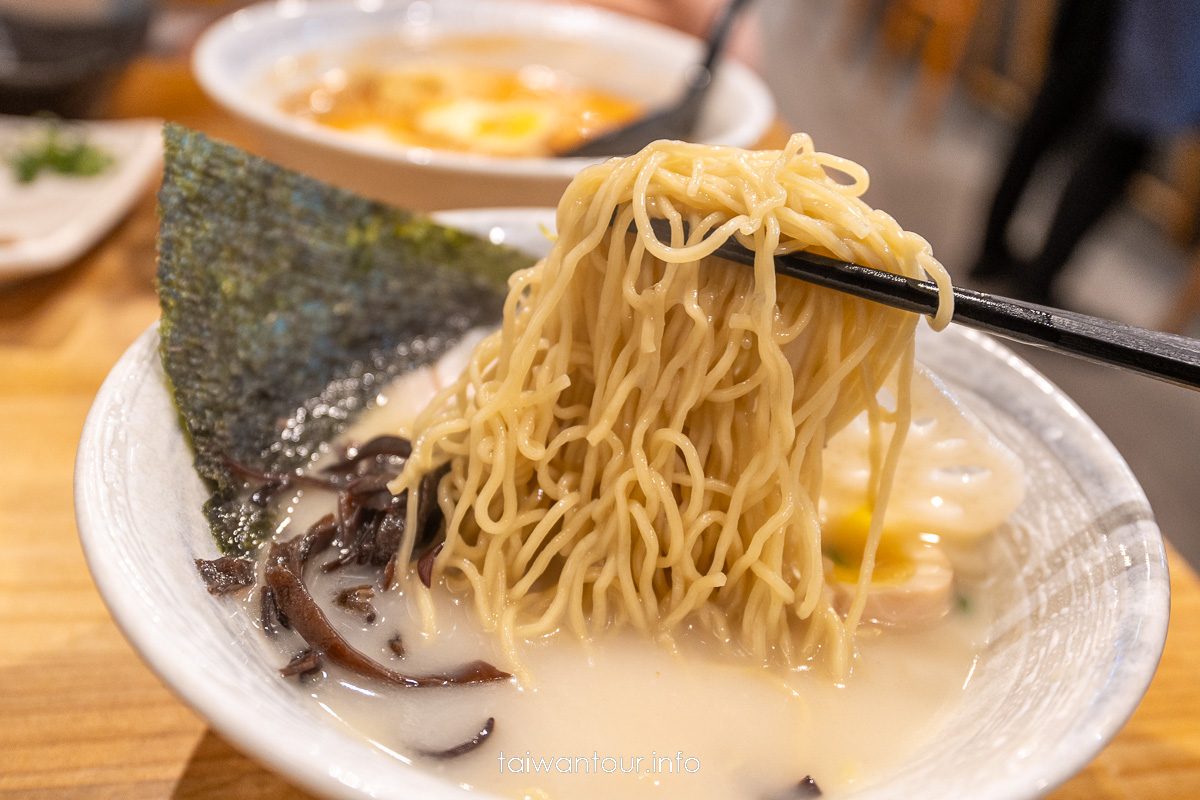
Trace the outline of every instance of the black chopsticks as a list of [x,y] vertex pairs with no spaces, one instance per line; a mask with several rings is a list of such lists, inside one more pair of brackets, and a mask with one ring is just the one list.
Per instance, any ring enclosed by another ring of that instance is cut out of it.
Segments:
[[[1083,314],[955,287],[953,322],[1013,340],[1123,368],[1193,389],[1200,389],[1200,340],[1130,326]],[[930,315],[937,311],[937,290],[934,284],[806,252],[799,252],[775,257],[775,272],[903,310]],[[754,253],[731,238],[717,249],[714,254],[737,263],[753,265]],[[651,225],[660,241],[670,241],[669,222],[656,218]]]

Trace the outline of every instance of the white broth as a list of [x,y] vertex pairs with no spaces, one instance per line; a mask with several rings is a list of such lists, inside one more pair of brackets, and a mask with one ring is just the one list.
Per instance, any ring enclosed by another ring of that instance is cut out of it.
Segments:
[[[587,643],[566,632],[521,646],[521,665],[508,664],[496,636],[481,629],[468,599],[436,584],[427,596],[435,610],[436,630],[426,630],[412,590],[374,593],[374,621],[333,602],[342,590],[365,584],[379,585],[379,569],[350,566],[326,575],[313,563],[306,572],[310,590],[336,628],[359,650],[399,673],[427,676],[479,659],[522,675],[506,682],[433,688],[388,687],[325,663],[319,673],[292,678],[315,703],[372,744],[459,784],[510,798],[688,798],[720,800],[767,800],[804,797],[793,788],[810,775],[827,797],[839,795],[876,780],[909,756],[953,711],[982,648],[991,616],[979,589],[956,578],[954,607],[939,623],[909,631],[867,626],[859,630],[851,675],[839,680],[816,666],[798,670],[762,666],[684,636],[671,643],[621,631]],[[360,443],[380,434],[407,433],[409,420],[439,386],[453,379],[474,343],[472,338],[431,368],[401,378],[346,438]],[[333,507],[331,494],[300,491],[281,509],[289,514],[282,538],[303,530]],[[478,749],[443,761],[421,754],[449,749],[472,739],[490,717],[495,728]],[[307,646],[296,633],[281,631],[269,637],[281,666]],[[246,614],[259,616],[258,594],[247,601]],[[403,657],[390,645],[399,634]]]
[[[566,634],[528,646],[522,653],[533,684],[504,683],[428,689],[389,688],[329,666],[320,678],[300,678],[300,690],[359,735],[378,746],[458,783],[511,798],[708,798],[726,800],[786,797],[786,789],[810,774],[828,796],[868,783],[903,761],[952,710],[970,674],[987,622],[986,611],[975,604],[930,630],[908,633],[862,630],[854,671],[842,686],[821,672],[770,669],[701,654],[684,644],[678,652],[627,632],[585,645]],[[379,616],[368,626],[355,614],[332,607],[333,583],[314,582],[317,595],[332,621],[361,650],[400,673],[427,674],[481,658],[504,668],[500,650],[462,602],[440,595],[437,633],[422,636],[420,622],[402,593],[377,594],[373,604]],[[493,735],[474,752],[446,762],[421,758],[417,751],[447,749],[470,739],[488,717],[496,719]],[[280,665],[305,646],[293,633],[277,637]],[[336,586],[354,586],[371,578],[351,571],[338,576]],[[387,644],[399,631],[406,656],[394,656]]]

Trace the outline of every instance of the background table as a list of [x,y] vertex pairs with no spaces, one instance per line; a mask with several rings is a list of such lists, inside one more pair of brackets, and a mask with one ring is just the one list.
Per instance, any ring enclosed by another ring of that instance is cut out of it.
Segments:
[[[0,447],[5,459],[0,487],[0,798],[44,799],[169,798],[272,800],[308,796],[236,752],[168,691],[138,659],[109,616],[88,575],[74,525],[72,482],[74,455],[86,412],[105,375],[128,345],[158,316],[153,283],[156,226],[154,198],[149,192],[132,214],[82,260],[55,274],[0,287]],[[1126,727],[1089,767],[1050,796],[1056,800],[1136,800],[1200,798],[1200,579],[1172,550],[1172,617],[1164,658],[1146,697]],[[136,63],[111,101],[112,116],[153,116],[172,119],[244,145],[250,145],[231,120],[205,102],[181,63],[146,60]]]

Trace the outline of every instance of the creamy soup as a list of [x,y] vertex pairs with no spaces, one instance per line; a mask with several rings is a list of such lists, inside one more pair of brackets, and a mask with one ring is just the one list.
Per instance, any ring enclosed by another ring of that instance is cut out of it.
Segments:
[[[574,636],[558,635],[522,649],[528,679],[476,686],[420,689],[389,688],[329,666],[321,677],[300,679],[299,690],[370,743],[458,783],[510,798],[710,798],[714,800],[785,798],[790,788],[810,774],[826,795],[836,795],[877,779],[916,750],[952,711],[970,674],[987,625],[988,611],[973,601],[933,628],[917,632],[860,631],[854,672],[841,685],[824,672],[771,669],[707,653],[701,643],[679,642],[676,649],[624,632],[584,645]],[[463,600],[438,595],[438,630],[426,633],[403,592],[375,596],[376,619],[367,625],[358,614],[330,607],[339,590],[378,578],[350,571],[329,582],[312,581],[333,622],[365,653],[399,671],[423,675],[481,658],[505,666],[493,636],[482,632]],[[471,739],[489,717],[495,720],[494,732],[481,747],[449,761],[422,758],[418,752],[450,748]],[[289,633],[273,638],[282,664],[305,645]],[[396,656],[389,645],[398,632],[404,644],[404,658]]]
[[[520,664],[509,663],[496,635],[482,630],[468,598],[436,584],[428,591],[410,579],[410,590],[373,593],[370,619],[335,600],[353,587],[379,584],[379,571],[352,566],[326,575],[315,565],[307,570],[310,589],[336,628],[363,653],[396,671],[412,675],[438,673],[481,658],[518,677],[484,685],[410,689],[385,686],[330,665],[298,678],[298,690],[372,744],[462,785],[513,798],[696,798],[761,800],[807,796],[797,787],[810,776],[826,796],[843,794],[881,777],[908,757],[951,714],[971,674],[992,614],[968,571],[945,569],[930,588],[918,580],[924,557],[902,547],[881,556],[879,578],[886,599],[892,586],[907,589],[866,615],[880,623],[859,629],[851,674],[833,677],[817,665],[791,670],[749,662],[723,648],[708,647],[693,630],[665,642],[621,631],[586,643],[566,632],[519,645]],[[968,524],[955,516],[971,492],[986,494],[1015,481],[1009,458],[933,380],[925,379],[913,398],[917,424],[899,505],[901,524],[913,526],[912,547],[935,548],[946,534],[964,547],[1000,521],[1015,497],[980,507]],[[461,369],[475,340],[471,338],[431,369],[418,370],[392,385],[346,439],[361,442],[380,434],[405,433],[416,411]],[[829,527],[852,528],[862,427],[853,425],[833,444],[830,462],[842,475],[832,481],[826,517]],[[333,506],[328,494],[299,491],[285,504],[281,538],[306,528]],[[306,647],[298,635],[282,630],[268,638],[281,664]],[[428,756],[471,741],[490,719],[490,735],[477,747],[452,759]],[[836,563],[830,568],[834,588],[848,564]],[[432,605],[432,622],[418,610],[423,602]],[[246,613],[258,616],[257,594]]]

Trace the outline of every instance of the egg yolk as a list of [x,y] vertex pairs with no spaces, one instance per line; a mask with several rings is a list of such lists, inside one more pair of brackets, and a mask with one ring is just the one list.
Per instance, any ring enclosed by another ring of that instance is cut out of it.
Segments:
[[[858,581],[867,544],[872,514],[872,508],[862,507],[845,517],[828,521],[822,529],[823,552],[833,561],[832,580],[843,583],[854,583]],[[901,530],[889,529],[885,524],[875,556],[875,565],[872,574],[872,583],[901,583],[910,579],[915,573],[916,565],[907,552],[920,541],[917,533]]]

